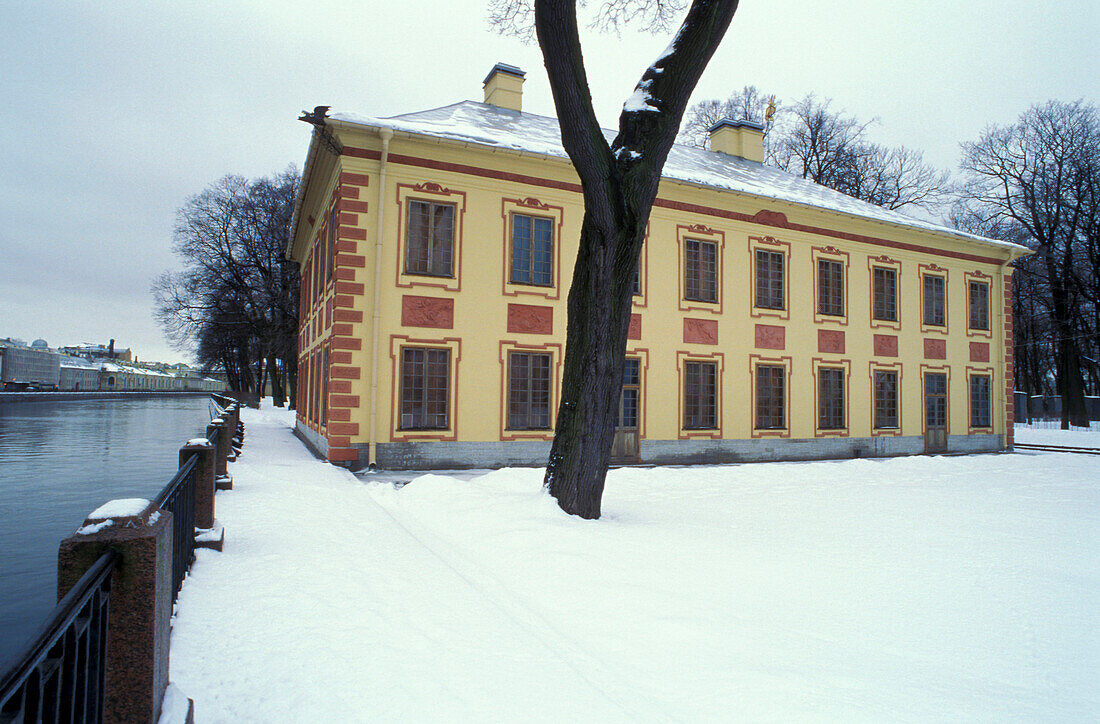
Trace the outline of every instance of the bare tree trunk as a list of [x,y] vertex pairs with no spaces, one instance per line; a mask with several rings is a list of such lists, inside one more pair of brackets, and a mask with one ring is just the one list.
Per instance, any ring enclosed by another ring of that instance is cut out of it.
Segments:
[[694,0],[670,48],[642,74],[631,103],[625,105],[620,118],[618,136],[609,147],[595,118],[580,45],[575,2],[568,0],[535,0],[535,25],[558,115],[563,144],[581,181],[585,208],[579,249],[568,299],[568,316],[562,390],[553,442],[544,484],[565,512],[598,519],[617,415],[631,305],[633,274],[667,154],[671,148],[692,90],[728,28],[737,7],[737,0]]
[[[563,375],[562,396],[546,477],[547,488],[565,511],[587,518],[598,518],[617,417],[633,290],[630,275],[615,271],[620,264],[633,264],[629,250],[641,246],[645,228],[621,232],[612,237],[597,229],[587,213],[582,228],[580,247],[568,300],[567,343]],[[618,264],[615,256],[627,250]]]
[[269,377],[271,381],[272,389],[272,397],[274,406],[279,407],[283,407],[286,400],[284,390],[277,365],[275,353],[272,351],[269,355],[267,364]]

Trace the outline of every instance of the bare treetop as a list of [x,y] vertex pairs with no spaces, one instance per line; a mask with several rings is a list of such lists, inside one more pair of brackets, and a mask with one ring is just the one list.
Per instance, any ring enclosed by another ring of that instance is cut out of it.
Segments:
[[[673,27],[686,8],[685,0],[602,0],[591,9],[588,26],[602,32],[620,33],[625,27],[632,26],[654,33],[666,31]],[[526,42],[535,42],[535,21],[534,0],[489,0],[488,22],[498,33],[517,37]],[[589,6],[589,2],[582,0],[576,3],[582,8]]]

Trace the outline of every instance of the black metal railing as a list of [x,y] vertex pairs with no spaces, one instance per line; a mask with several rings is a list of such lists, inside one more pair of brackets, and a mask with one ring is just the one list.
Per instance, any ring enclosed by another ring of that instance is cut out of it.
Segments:
[[172,602],[175,603],[184,579],[194,559],[195,501],[197,456],[192,455],[154,500],[155,504],[172,514],[172,581],[173,585]]
[[102,722],[103,714],[111,578],[118,556],[116,552],[108,549],[84,574],[58,604],[41,630],[0,680],[0,722],[14,724],[61,721]]

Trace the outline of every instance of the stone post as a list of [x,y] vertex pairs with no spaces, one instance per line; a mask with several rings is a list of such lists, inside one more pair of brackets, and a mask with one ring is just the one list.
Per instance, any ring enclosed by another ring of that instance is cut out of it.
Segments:
[[93,512],[76,533],[60,542],[58,562],[58,598],[63,597],[106,549],[113,548],[121,555],[111,581],[106,670],[105,722],[157,722],[162,701],[169,679],[170,620],[172,607],[172,555],[171,514],[147,500],[129,499],[110,502]]
[[216,490],[222,490],[232,489],[232,479],[227,470],[228,455],[231,445],[231,436],[228,424],[224,418],[216,418],[207,426],[207,438],[216,428],[218,433],[215,439],[216,448],[215,459]]
[[233,462],[239,457],[241,445],[243,438],[240,431],[239,412],[239,404],[233,402],[226,410],[223,417],[226,421],[230,434],[230,447],[228,461]]
[[219,551],[223,550],[224,533],[215,520],[216,457],[216,447],[203,438],[195,438],[179,449],[179,463],[181,468],[192,457],[196,457],[195,480],[195,507],[196,547],[212,548]]

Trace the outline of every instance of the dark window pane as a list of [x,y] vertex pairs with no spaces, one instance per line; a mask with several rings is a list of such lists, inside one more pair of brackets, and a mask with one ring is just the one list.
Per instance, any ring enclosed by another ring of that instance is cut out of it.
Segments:
[[712,362],[685,362],[684,369],[684,429],[716,429],[717,425],[716,421],[717,365]]
[[408,216],[405,269],[406,273],[439,276],[452,276],[455,206],[448,204],[436,204],[424,201],[410,200],[408,204]]
[[327,346],[323,349],[322,358],[322,382],[321,405],[320,421],[322,425],[327,425],[328,397],[329,375],[329,350]]
[[937,373],[927,373],[925,379],[926,423],[928,427],[945,427],[947,423],[947,409],[946,405],[947,383],[947,378],[945,374]]
[[844,316],[844,270],[843,263],[838,261],[821,259],[818,263],[818,309],[820,314],[832,316]]
[[511,282],[549,286],[553,285],[553,219],[515,214],[512,215]]
[[550,218],[533,218],[533,242],[532,279],[534,284],[548,286],[552,284],[552,264],[553,242],[552,234],[553,223]]
[[785,429],[785,367],[773,365],[756,365],[756,429]]
[[638,425],[638,404],[639,390],[635,388],[624,388],[622,392],[619,421],[618,423],[619,427],[636,428]]
[[550,379],[551,355],[543,353],[524,353],[514,352],[509,355],[508,392],[508,402],[509,408],[508,429],[550,429]]
[[972,427],[991,427],[990,383],[990,376],[974,375],[970,379],[970,411]]
[[874,290],[873,312],[875,320],[897,321],[897,279],[896,270],[882,267],[874,267],[873,271],[874,283]]
[[844,400],[844,383],[845,373],[844,369],[822,368],[819,371],[819,386],[818,403],[819,429],[845,429]]
[[898,427],[898,396],[897,373],[893,371],[875,371],[874,376],[874,428],[879,429],[894,429]]
[[684,243],[685,247],[685,266],[684,270],[685,278],[685,299],[689,300],[709,302],[717,302],[717,243],[691,239],[686,239]]
[[969,285],[969,325],[971,329],[980,330],[989,330],[989,284],[971,281]]
[[402,352],[401,402],[400,429],[448,429],[449,401],[449,349],[404,348]]
[[640,360],[636,358],[625,358],[624,363],[623,386],[633,385],[638,385],[640,376]]
[[511,282],[516,283],[531,283],[531,217],[520,215],[514,215],[512,232],[512,271]]
[[931,326],[946,326],[945,278],[940,276],[926,275],[923,277],[924,295],[924,324]]
[[761,308],[784,309],[784,271],[783,266],[784,258],[782,253],[756,249],[755,254],[756,271],[755,288],[756,306]]
[[329,219],[328,238],[328,263],[326,271],[326,279],[331,279],[335,268],[336,249],[338,233],[338,222],[339,220],[337,208],[333,208],[330,213]]

